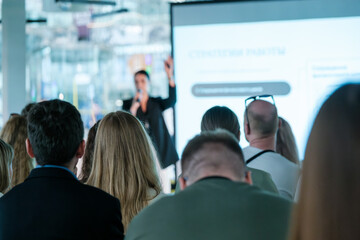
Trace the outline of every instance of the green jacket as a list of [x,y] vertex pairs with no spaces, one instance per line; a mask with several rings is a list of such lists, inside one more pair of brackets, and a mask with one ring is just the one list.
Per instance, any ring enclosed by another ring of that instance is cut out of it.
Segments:
[[[279,194],[278,190],[275,184],[272,179],[270,174],[266,172],[261,170],[248,167],[248,169],[251,173],[252,181],[253,181],[253,185],[258,187],[261,189],[275,194]],[[175,188],[175,193],[177,193],[181,191],[179,181],[177,181],[176,190]]]
[[232,239],[255,240],[285,240],[287,235],[290,214],[292,203],[285,199],[259,189],[246,183],[234,182],[228,179],[219,177],[212,177],[203,179],[193,184],[175,195],[163,198],[143,210],[134,218],[129,227],[125,239],[131,240],[224,240]]
[[265,190],[272,193],[279,194],[278,190],[275,184],[272,179],[271,175],[269,173],[258,169],[247,167],[250,172],[251,172],[251,176],[253,181],[253,185],[259,187],[260,189]]

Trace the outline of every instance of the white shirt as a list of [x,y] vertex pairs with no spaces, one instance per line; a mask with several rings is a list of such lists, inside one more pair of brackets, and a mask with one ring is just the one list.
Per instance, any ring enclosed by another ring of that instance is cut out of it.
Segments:
[[[266,152],[253,160],[247,165],[250,167],[268,172],[271,176],[273,180],[279,191],[280,195],[289,199],[293,199],[296,191],[298,180],[300,172],[300,167],[279,154],[274,152]],[[243,149],[245,161],[263,150],[250,146]]]

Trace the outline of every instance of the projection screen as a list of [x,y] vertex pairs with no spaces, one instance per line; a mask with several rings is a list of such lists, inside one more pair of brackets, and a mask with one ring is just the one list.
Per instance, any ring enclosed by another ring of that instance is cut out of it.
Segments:
[[222,2],[202,2],[171,5],[172,41],[178,99],[175,111],[175,123],[177,150],[181,153],[188,140],[200,132],[201,119],[206,110],[215,105],[226,106],[233,110],[239,118],[241,126],[241,147],[247,147],[242,124],[245,107],[244,100],[249,96],[265,94],[272,94],[280,116],[286,119],[292,127],[298,146],[301,160],[303,158],[306,142],[314,119],[319,108],[328,95],[337,87],[347,82],[359,82],[360,76],[360,1],[252,1]]

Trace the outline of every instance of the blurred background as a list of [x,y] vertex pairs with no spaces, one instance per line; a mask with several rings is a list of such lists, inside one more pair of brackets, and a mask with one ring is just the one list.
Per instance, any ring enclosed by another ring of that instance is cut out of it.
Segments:
[[[80,111],[86,128],[90,128],[95,122],[109,112],[121,109],[123,99],[131,97],[134,91],[133,73],[140,69],[146,69],[151,75],[151,95],[166,97],[168,93],[168,87],[166,75],[164,71],[163,61],[171,53],[170,38],[170,0],[122,0],[96,1],[70,0],[26,0],[26,102],[34,102],[46,99],[59,98],[73,103]],[[0,128],[6,120],[3,116],[2,89],[2,69],[0,60]],[[0,58],[3,52],[0,47]],[[2,44],[1,33],[0,35],[0,44]]]

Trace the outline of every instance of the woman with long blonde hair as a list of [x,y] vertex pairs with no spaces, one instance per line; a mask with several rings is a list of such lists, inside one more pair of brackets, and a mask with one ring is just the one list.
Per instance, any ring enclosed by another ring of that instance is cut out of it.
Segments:
[[156,171],[155,162],[157,161],[155,151],[150,139],[140,122],[132,115],[126,112],[119,111],[107,114],[101,121],[97,133],[95,140],[95,146],[93,163],[92,168],[87,184],[97,187],[118,198],[121,204],[122,219],[125,231],[132,218],[136,215],[156,197],[161,193],[161,186]]
[[27,131],[27,122],[26,118],[20,115],[16,114],[11,116],[4,126],[1,132],[0,137],[2,139],[7,143],[13,147],[14,151],[14,156],[12,168],[13,172],[11,183],[11,188],[23,182],[28,176],[30,172],[34,167],[34,160],[27,154],[25,142],[28,136]]
[[0,197],[5,193],[6,193],[9,188],[10,184],[11,174],[11,166],[12,160],[14,155],[12,147],[1,139],[0,140]]
[[345,240],[360,239],[360,127],[360,84],[350,84],[342,87],[335,91],[325,102],[322,106],[314,122],[307,145],[303,165],[303,176],[301,185],[299,202],[294,213],[290,239],[293,240]]

